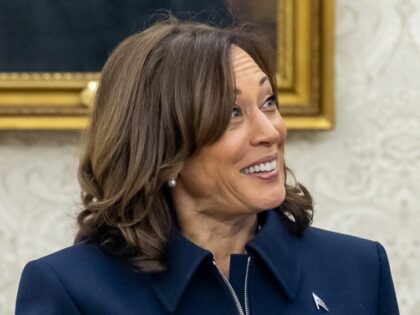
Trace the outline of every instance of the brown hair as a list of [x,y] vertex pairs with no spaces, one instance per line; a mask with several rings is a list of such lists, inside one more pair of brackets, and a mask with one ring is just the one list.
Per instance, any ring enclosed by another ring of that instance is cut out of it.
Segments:
[[[164,269],[164,249],[171,228],[175,221],[167,181],[182,169],[184,161],[197,152],[205,145],[213,143],[220,138],[228,126],[234,97],[234,80],[230,63],[230,51],[233,43],[245,50],[267,75],[276,92],[275,67],[258,36],[242,28],[222,29],[202,24],[178,21],[173,17],[152,26],[140,33],[130,36],[117,47],[104,66],[89,127],[85,135],[85,148],[81,159],[78,176],[82,191],[83,210],[78,217],[79,231],[75,241],[90,240],[97,241],[102,248],[111,254],[129,256],[135,268],[145,272],[157,272]],[[298,183],[287,187],[286,199],[279,209],[292,218],[294,231],[299,235],[310,224],[312,217],[312,200],[305,188]]]

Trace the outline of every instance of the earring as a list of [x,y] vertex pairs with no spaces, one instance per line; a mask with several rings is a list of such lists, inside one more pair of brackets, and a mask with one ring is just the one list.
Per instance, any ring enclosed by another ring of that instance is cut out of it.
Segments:
[[176,176],[175,178],[174,176],[170,178],[167,183],[170,188],[174,188],[175,187],[177,183],[176,180]]

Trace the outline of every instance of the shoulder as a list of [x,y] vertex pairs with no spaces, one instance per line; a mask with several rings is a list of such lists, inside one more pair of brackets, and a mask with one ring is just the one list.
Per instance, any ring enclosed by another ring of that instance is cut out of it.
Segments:
[[[352,260],[357,258],[374,259],[378,260],[378,252],[384,251],[382,245],[375,241],[355,236],[327,230],[312,226],[308,226],[301,235],[297,235],[293,226],[294,222],[285,214],[281,211],[270,211],[267,216],[268,222],[274,221],[275,230],[280,232],[280,234],[290,242],[299,244],[297,247],[302,254],[308,256],[314,256],[315,260],[319,259],[321,261],[327,259],[331,259],[348,258]],[[288,231],[288,233],[281,232]]]
[[120,279],[135,278],[141,278],[145,276],[138,272],[136,272],[126,257],[119,257],[110,255],[103,251],[96,243],[88,242],[82,242],[28,263],[25,269],[42,269],[56,275],[60,282],[71,290],[73,289],[78,290],[77,287],[82,283],[90,283],[98,285],[104,285],[107,283],[118,283]]
[[357,284],[360,288],[365,288],[366,286],[379,287],[381,281],[390,281],[390,270],[389,263],[385,249],[379,242],[340,233],[328,231],[313,227],[309,227],[301,239],[301,254],[303,258],[305,268],[307,269],[323,271],[324,277],[342,281],[348,281],[353,284]]
[[103,266],[111,265],[117,263],[117,261],[122,259],[106,254],[96,243],[90,242],[82,242],[75,245],[65,248],[36,260],[32,263],[44,264],[48,265],[53,269],[57,271],[63,269],[67,270],[84,269],[97,268]]
[[16,303],[16,314],[79,314],[80,312],[77,301],[77,288],[81,286],[79,282],[87,276],[93,270],[93,266],[87,266],[102,260],[107,259],[101,257],[100,249],[93,245],[84,243],[64,249],[52,254],[30,262],[25,267],[22,273],[19,286]]
[[330,231],[315,227],[310,226],[306,230],[302,239],[304,243],[307,243],[311,245],[316,245],[336,251],[349,251],[347,250],[361,252],[368,252],[375,251],[379,243],[375,241],[351,235]]
[[78,280],[85,279],[85,281],[92,280],[96,278],[106,278],[110,271],[119,272],[130,269],[128,263],[125,259],[106,254],[97,244],[88,242],[83,242],[66,248],[32,261],[27,264],[23,271],[23,275],[30,272],[35,273],[49,273],[55,275],[63,285],[71,285],[78,282]]
[[68,247],[30,262],[26,265],[25,269],[32,268],[42,268],[47,269],[56,274],[63,282],[72,282],[72,279],[85,277],[98,277],[112,269],[119,269],[118,266],[125,265],[127,268],[127,262],[123,262],[123,259],[106,254],[97,244],[88,242],[83,242],[78,244]]
[[[300,240],[303,269],[314,277],[317,283],[324,283],[325,287],[333,287],[346,295],[362,301],[360,294],[362,294],[367,306],[368,301],[377,301],[378,314],[390,314],[394,315],[398,314],[398,307],[388,258],[384,247],[378,242],[354,236],[329,231],[313,227],[309,227]],[[335,282],[339,284],[339,287],[334,287]]]
[[[149,287],[146,274],[135,271],[127,258],[108,255],[95,243],[80,243],[28,263],[23,270],[19,286],[16,305],[17,314],[41,314],[56,314],[49,311],[56,308],[58,314],[77,314],[81,313],[94,314],[99,311],[94,309],[98,305],[102,305],[106,313],[129,313],[124,307],[131,306],[140,307],[139,302],[148,300],[150,305],[157,305]],[[39,312],[28,312],[32,309],[39,309]],[[68,312],[63,310],[73,310]],[[44,308],[47,312],[43,312]]]
[[319,258],[319,260],[331,260],[338,261],[343,264],[348,264],[354,266],[359,265],[377,267],[380,261],[381,256],[386,256],[384,247],[379,242],[345,234],[329,231],[314,227],[309,227],[305,232],[301,240],[304,251],[315,257]]

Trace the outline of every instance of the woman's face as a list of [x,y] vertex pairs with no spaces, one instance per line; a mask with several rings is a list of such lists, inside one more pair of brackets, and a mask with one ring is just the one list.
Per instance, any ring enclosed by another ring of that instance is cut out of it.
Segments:
[[285,197],[284,168],[284,150],[286,134],[286,128],[282,118],[277,109],[271,86],[267,77],[249,55],[237,46],[233,46],[232,55],[232,62],[236,86],[236,100],[232,107],[231,121],[229,127],[218,141],[201,149],[197,155],[187,160],[177,179],[177,185],[172,192],[177,206],[191,206],[196,211],[206,212],[210,215],[228,216],[249,213],[253,213],[278,206],[283,202]]

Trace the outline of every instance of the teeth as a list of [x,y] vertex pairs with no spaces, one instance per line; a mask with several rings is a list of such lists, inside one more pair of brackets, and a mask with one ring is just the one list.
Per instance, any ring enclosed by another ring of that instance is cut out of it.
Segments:
[[274,170],[277,168],[277,164],[276,160],[272,160],[274,161],[258,164],[254,165],[250,167],[243,169],[242,172],[246,174],[249,174],[261,172],[269,172]]

